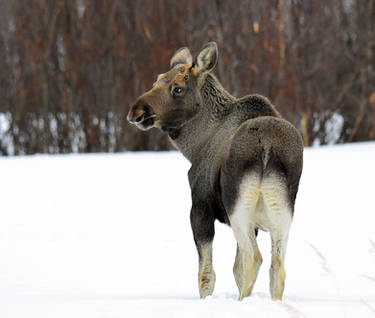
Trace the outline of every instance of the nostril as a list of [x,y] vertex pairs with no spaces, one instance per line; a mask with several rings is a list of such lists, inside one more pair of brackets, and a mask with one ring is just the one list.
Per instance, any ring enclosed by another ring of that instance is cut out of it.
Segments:
[[136,118],[135,117],[135,121],[134,119],[133,121],[138,123],[142,121],[144,117],[144,114],[141,115]]
[[128,121],[133,124],[139,124],[143,122],[147,119],[154,114],[152,108],[148,104],[141,100],[139,100],[131,109],[127,117]]

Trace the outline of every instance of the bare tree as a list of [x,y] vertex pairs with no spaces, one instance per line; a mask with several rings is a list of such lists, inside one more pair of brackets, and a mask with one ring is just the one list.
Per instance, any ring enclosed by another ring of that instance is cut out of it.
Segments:
[[300,129],[306,145],[375,140],[375,0],[352,1],[336,0],[274,0],[270,1],[240,0],[229,1],[217,0],[198,1],[148,0],[137,1],[125,0],[16,0],[0,0],[0,15],[0,155],[42,153],[97,152],[113,152],[129,150],[165,150],[171,147],[163,133],[147,134],[136,131],[126,123],[125,116],[135,97],[152,85],[155,74],[165,72],[171,55],[178,47],[187,46],[196,52],[205,41],[214,40],[219,44],[221,54],[216,73],[225,87],[236,96],[257,92],[268,96],[283,115]]

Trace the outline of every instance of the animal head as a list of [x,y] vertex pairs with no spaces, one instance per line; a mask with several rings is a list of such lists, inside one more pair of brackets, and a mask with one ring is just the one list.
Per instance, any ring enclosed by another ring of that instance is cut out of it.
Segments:
[[130,123],[135,124],[140,130],[147,130],[154,127],[158,127],[166,131],[179,128],[199,113],[201,101],[200,90],[208,73],[215,67],[218,55],[218,50],[215,42],[210,42],[204,45],[194,61],[192,56],[188,48],[184,47],[178,50],[173,56],[170,62],[170,70],[163,74],[158,75],[157,79],[152,88],[139,97],[136,102],[131,108],[128,114],[127,118]]

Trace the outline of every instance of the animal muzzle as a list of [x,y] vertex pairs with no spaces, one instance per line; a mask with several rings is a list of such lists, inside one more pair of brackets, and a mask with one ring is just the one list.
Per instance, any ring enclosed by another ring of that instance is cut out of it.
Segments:
[[145,130],[152,128],[155,124],[156,116],[151,106],[144,102],[140,100],[139,99],[132,107],[127,116],[127,120],[131,123],[136,125],[138,129]]

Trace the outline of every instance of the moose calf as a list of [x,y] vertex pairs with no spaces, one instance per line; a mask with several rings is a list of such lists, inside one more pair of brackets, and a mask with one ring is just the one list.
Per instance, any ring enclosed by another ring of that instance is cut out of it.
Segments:
[[251,294],[262,260],[256,241],[258,229],[270,232],[272,244],[272,263],[270,269],[270,292],[273,300],[280,300],[283,294],[285,277],[284,262],[288,237],[294,211],[295,200],[302,170],[303,146],[301,136],[294,126],[282,118],[271,103],[265,97],[258,95],[249,95],[238,99],[228,93],[210,72],[216,64],[218,56],[217,44],[209,41],[201,50],[194,61],[188,48],[184,47],[178,50],[170,60],[170,71],[159,75],[152,89],[142,95],[132,107],[127,117],[130,123],[135,124],[141,131],[156,127],[168,133],[172,142],[192,164],[188,174],[191,189],[192,205],[190,218],[195,242],[199,257],[198,285],[201,298],[211,295],[214,289],[215,275],[212,264],[212,244],[214,236],[214,223],[216,219],[231,226],[237,242],[237,250],[233,270],[239,293],[240,300]]

